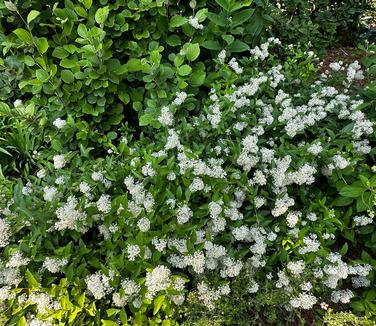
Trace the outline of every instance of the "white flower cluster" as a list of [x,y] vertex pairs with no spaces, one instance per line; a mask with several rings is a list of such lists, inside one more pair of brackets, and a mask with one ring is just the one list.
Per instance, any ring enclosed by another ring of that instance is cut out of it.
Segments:
[[156,267],[151,271],[146,274],[145,284],[147,291],[146,298],[151,299],[160,291],[166,290],[171,284],[170,275],[171,277],[171,272],[166,266],[160,265]]
[[0,217],[0,247],[6,247],[10,242],[11,232],[10,223],[5,219]]
[[65,258],[58,258],[46,257],[43,263],[42,269],[43,268],[44,268],[48,270],[49,272],[53,273],[57,273],[61,272],[61,268],[68,264],[68,260]]
[[173,115],[168,107],[162,107],[160,116],[158,117],[158,121],[160,122],[162,126],[171,126],[173,123]]
[[98,300],[103,298],[104,297],[108,294],[112,292],[112,289],[109,283],[111,279],[107,276],[101,273],[98,272],[89,276],[85,279],[89,293],[96,299]]
[[360,215],[362,216],[356,216],[354,217],[354,221],[356,226],[364,226],[373,223],[373,219],[364,215]]
[[188,23],[194,28],[198,30],[202,30],[204,27],[201,23],[200,25],[198,18],[194,16],[190,16],[188,20]]
[[65,167],[66,163],[64,155],[55,155],[53,158],[54,165],[55,169],[61,169]]
[[219,300],[222,296],[231,294],[230,293],[230,287],[227,285],[223,285],[219,287],[216,289],[209,286],[209,285],[202,281],[197,286],[197,295],[199,300],[202,301],[205,306],[209,309],[213,309],[215,301]]
[[61,207],[56,210],[56,214],[58,221],[54,224],[54,228],[61,231],[66,229],[73,230],[80,230],[78,223],[85,221],[87,214],[76,209],[78,204],[78,200],[74,196],[70,196],[65,204]]
[[58,118],[53,121],[53,125],[57,128],[60,129],[64,128],[66,124],[66,120],[60,119],[62,118]]

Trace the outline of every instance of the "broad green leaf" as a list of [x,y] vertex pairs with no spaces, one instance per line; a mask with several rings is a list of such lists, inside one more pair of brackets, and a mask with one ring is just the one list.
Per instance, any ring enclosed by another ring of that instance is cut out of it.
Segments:
[[190,74],[192,70],[192,68],[188,65],[183,65],[178,68],[178,74],[182,76],[186,76]]
[[47,39],[45,37],[41,37],[36,40],[36,45],[40,53],[43,54],[48,50],[49,46]]
[[247,9],[233,15],[232,20],[231,26],[234,27],[240,25],[248,20],[253,14],[255,10],[253,9]]
[[228,44],[230,44],[235,40],[234,36],[230,35],[226,34],[228,35],[224,34],[226,35],[221,35],[222,39],[226,41],[225,42]]
[[156,315],[162,306],[163,303],[165,299],[165,295],[161,295],[157,297],[154,300],[153,316],[154,315]]
[[61,59],[65,58],[69,56],[69,52],[64,49],[65,48],[60,47],[56,47],[56,49],[55,47],[52,53],[52,56],[57,58]]
[[238,40],[235,40],[234,42],[230,44],[226,47],[226,51],[231,52],[242,52],[246,51],[250,49],[248,45],[242,41]]
[[63,58],[60,63],[61,66],[65,68],[70,68],[68,69],[78,66],[78,62],[77,61],[66,58]]
[[348,246],[347,242],[346,242],[339,251],[339,252],[342,256],[346,255],[346,254],[348,250]]
[[109,12],[109,8],[107,5],[106,7],[100,8],[96,11],[95,16],[95,20],[99,25],[103,25],[104,23],[107,19]]
[[206,15],[208,19],[216,25],[223,27],[226,27],[227,23],[227,19],[223,15],[219,15],[209,12]]
[[200,47],[198,43],[193,43],[195,44],[189,44],[186,51],[186,56],[189,61],[193,61],[197,59],[200,53]]
[[355,198],[360,197],[364,189],[363,187],[349,186],[343,186],[340,191],[340,195],[346,197]]
[[121,321],[123,324],[124,325],[128,325],[128,320],[127,322],[128,318],[127,315],[123,307],[120,312],[120,316],[119,316]]
[[151,122],[155,120],[155,118],[150,114],[145,114],[141,116],[139,121],[139,125],[142,126],[146,126],[150,124]]
[[13,33],[15,33],[20,40],[26,43],[31,44],[32,42],[32,37],[30,33],[26,30],[22,28],[19,28],[13,31]]
[[27,281],[29,285],[32,289],[34,289],[38,287],[39,287],[39,283],[32,273],[28,270],[27,269],[25,273]]
[[178,35],[174,34],[172,35],[170,35],[167,39],[167,41],[166,39],[168,45],[172,46],[176,46],[181,45],[181,39]]
[[44,70],[43,69],[40,69],[36,70],[36,78],[39,80],[43,82],[47,82],[49,78],[49,74]]
[[118,326],[118,323],[115,322],[110,320],[103,320],[102,318],[101,323],[101,325],[104,326]]
[[231,0],[215,0],[216,3],[220,6],[226,11],[229,11],[229,7],[230,7]]
[[69,70],[62,70],[61,73],[61,77],[64,82],[69,84],[74,82],[74,77],[73,73]]
[[127,62],[126,67],[129,70],[127,71],[133,72],[138,71],[142,71],[144,67],[140,59],[132,58]]
[[92,0],[84,0],[84,6],[88,9],[90,9],[92,5]]
[[17,11],[17,6],[13,3],[10,1],[4,1],[4,4],[7,9],[11,11]]
[[27,326],[27,324],[26,320],[24,316],[22,316],[17,322],[17,326]]
[[107,316],[110,317],[117,314],[120,310],[115,308],[110,308],[106,310]]
[[34,10],[30,11],[30,12],[27,17],[27,23],[30,24],[30,22],[31,22],[40,15],[40,12],[35,10]]
[[350,303],[351,306],[355,311],[359,312],[363,312],[365,309],[364,304],[362,302],[358,301],[354,301]]
[[187,23],[188,21],[189,20],[185,17],[181,16],[173,16],[170,21],[170,27],[179,27]]
[[77,32],[80,37],[85,39],[88,38],[88,32],[87,27],[83,24],[79,24],[78,29],[77,27]]
[[207,49],[212,50],[216,50],[220,51],[222,48],[218,41],[210,40],[211,41],[206,41],[201,44],[201,46]]

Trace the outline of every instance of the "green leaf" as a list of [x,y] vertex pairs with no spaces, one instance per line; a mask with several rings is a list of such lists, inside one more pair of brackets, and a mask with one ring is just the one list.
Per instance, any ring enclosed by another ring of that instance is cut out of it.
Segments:
[[229,44],[233,43],[235,39],[234,36],[230,35],[228,35],[224,34],[226,35],[221,35],[222,39],[226,41],[227,44]]
[[222,48],[218,41],[210,40],[211,41],[206,41],[201,44],[202,46],[203,47],[210,50],[218,50],[218,51],[222,49]]
[[339,252],[343,257],[348,251],[348,246],[347,242],[346,242],[339,251]]
[[30,24],[30,22],[31,22],[40,15],[40,12],[35,10],[34,10],[30,11],[30,12],[27,17],[27,23]]
[[353,309],[358,312],[363,312],[365,309],[364,304],[362,302],[358,301],[353,301],[355,302],[351,302],[350,304]]
[[165,299],[165,295],[161,295],[157,297],[154,300],[154,304],[153,315],[156,315],[162,306],[163,303]]
[[185,17],[181,16],[173,16],[170,21],[170,27],[179,27],[187,23],[188,21],[189,20]]
[[123,307],[120,312],[120,316],[119,316],[121,321],[123,324],[124,325],[128,325],[128,321],[127,323],[128,318],[126,313]]
[[85,8],[90,9],[92,5],[92,0],[84,0],[84,4]]
[[104,23],[107,19],[109,12],[109,8],[107,5],[106,7],[100,8],[96,11],[95,16],[95,20],[99,25],[103,25]]
[[49,46],[47,39],[45,37],[41,37],[36,40],[36,45],[40,53],[43,54],[48,50]]
[[36,78],[39,80],[43,82],[47,82],[49,78],[49,74],[44,70],[43,69],[40,69],[36,70]]
[[226,51],[231,52],[242,52],[246,51],[250,49],[248,45],[242,41],[238,40],[235,40],[234,42],[230,44],[226,47]]
[[193,61],[197,59],[200,54],[200,47],[198,43],[193,43],[195,44],[189,44],[186,51],[186,56],[189,61]]
[[52,53],[52,56],[57,58],[61,59],[65,58],[69,56],[69,52],[64,49],[65,48],[60,47],[56,47],[56,49],[55,47]]
[[178,74],[182,76],[186,76],[190,74],[192,70],[192,68],[188,65],[185,64],[185,65],[180,66],[178,69]]
[[106,310],[107,316],[110,317],[117,314],[120,310],[115,308],[110,308]]
[[65,68],[69,68],[69,69],[77,66],[77,61],[72,60],[67,58],[63,58],[60,63],[61,66]]
[[74,77],[73,73],[69,70],[62,70],[61,73],[61,77],[64,82],[68,84],[73,83],[74,79]]
[[18,320],[16,325],[19,326],[27,326],[27,324],[26,320],[24,316],[23,316]]
[[88,32],[87,27],[83,24],[79,24],[78,29],[77,27],[77,32],[80,37],[85,39],[88,38]]
[[38,287],[39,287],[39,283],[32,273],[27,269],[25,273],[27,281],[29,285],[32,289],[34,289]]
[[17,11],[17,8],[15,4],[10,1],[4,1],[4,4],[6,8],[10,11]]
[[227,20],[224,15],[219,15],[209,12],[206,15],[208,19],[216,25],[223,27],[226,27],[227,25]]
[[364,189],[363,187],[349,186],[343,186],[345,187],[341,188],[340,193],[341,196],[346,197],[355,198],[360,197]]
[[176,46],[181,45],[181,40],[179,36],[175,34],[173,34],[168,37],[166,41],[168,45],[172,46]]
[[118,323],[115,322],[110,320],[103,320],[102,318],[101,323],[101,325],[104,326],[118,326]]
[[350,205],[353,201],[355,199],[348,197],[339,197],[335,199],[332,204],[334,205],[332,206],[346,206]]
[[30,33],[24,29],[20,28],[17,29],[12,32],[15,33],[20,40],[26,43],[31,44],[32,42],[32,37]]
[[233,15],[232,17],[232,21],[231,26],[234,27],[240,25],[248,20],[253,14],[255,10],[253,9],[247,9]]
[[230,0],[215,0],[216,3],[222,7],[225,11],[229,11]]
[[151,122],[155,120],[155,118],[150,114],[145,114],[141,116],[139,121],[139,125],[142,126],[146,126],[150,124]]

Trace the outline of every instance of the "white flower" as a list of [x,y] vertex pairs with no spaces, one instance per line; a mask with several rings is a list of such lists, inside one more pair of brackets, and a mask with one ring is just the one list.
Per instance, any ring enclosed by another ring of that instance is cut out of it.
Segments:
[[183,104],[187,97],[187,93],[186,93],[182,91],[183,92],[180,92],[176,93],[176,97],[172,104],[177,105],[175,106],[179,106]]
[[85,182],[81,182],[79,186],[80,192],[81,192],[87,196],[89,196],[91,191],[90,185],[89,184]]
[[29,263],[30,259],[23,256],[22,252],[18,251],[17,251],[13,253],[6,265],[7,268],[18,268],[18,267],[27,265]]
[[241,74],[243,73],[243,70],[239,65],[235,58],[233,58],[229,61],[228,65],[236,72],[234,73]]
[[108,195],[103,194],[98,200],[96,204],[97,207],[100,212],[105,213],[109,213],[111,209],[111,197]]
[[305,265],[304,261],[300,260],[298,261],[292,261],[288,263],[287,268],[294,276],[299,276],[304,271]]
[[96,300],[100,300],[101,299],[112,290],[109,284],[110,278],[105,275],[99,272],[96,273],[87,277],[85,281],[86,281],[88,291],[93,295]]
[[295,308],[308,309],[312,309],[313,307],[317,302],[317,298],[314,296],[310,294],[302,293],[304,294],[301,294],[297,297],[290,300],[290,302],[291,306]]
[[15,108],[18,108],[23,106],[23,104],[22,100],[18,99],[16,100],[15,100],[13,104]]
[[137,245],[128,245],[127,250],[128,255],[128,259],[131,261],[133,261],[135,260],[138,255],[139,257],[139,255],[141,251],[139,246]]
[[188,20],[188,23],[194,28],[199,30],[203,29],[204,26],[203,25],[199,23],[198,18],[193,16],[190,16]]
[[52,273],[55,273],[62,272],[61,269],[63,267],[68,263],[68,260],[65,258],[56,258],[46,257],[43,263],[43,268],[45,268]]
[[144,217],[140,219],[137,223],[137,225],[141,232],[147,232],[150,228],[150,220],[148,218]]
[[57,128],[60,129],[64,128],[66,124],[66,120],[62,120],[61,118],[58,118],[53,121],[53,125]]
[[151,272],[147,272],[145,281],[145,285],[147,289],[147,291],[146,298],[151,299],[160,291],[166,290],[170,285],[171,284],[170,279],[171,272],[168,268],[162,265],[155,267]]
[[46,175],[46,170],[44,169],[42,169],[38,171],[36,175],[39,179],[43,179]]
[[221,50],[221,51],[218,55],[218,60],[223,64],[225,60],[226,56],[226,52],[225,50]]
[[171,126],[173,123],[173,115],[170,111],[168,107],[162,107],[160,116],[158,117],[158,121],[164,126]]
[[177,215],[177,220],[178,224],[183,224],[188,222],[193,215],[193,213],[190,208],[186,205],[182,205],[182,206],[178,208],[176,213]]
[[64,155],[56,155],[53,157],[54,165],[55,169],[60,169],[64,168],[65,164],[66,164],[65,160]]
[[44,189],[44,200],[47,201],[52,201],[55,196],[57,192],[57,189],[54,187],[45,186]]

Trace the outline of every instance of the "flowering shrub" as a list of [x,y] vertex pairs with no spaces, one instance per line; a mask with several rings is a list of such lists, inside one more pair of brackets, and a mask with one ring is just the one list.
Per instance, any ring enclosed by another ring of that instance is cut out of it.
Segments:
[[[225,50],[220,51],[212,64],[211,88],[204,97],[205,87],[197,87],[198,92],[178,91],[158,99],[140,118],[142,134],[126,126],[119,128],[120,140],[103,146],[108,153],[94,160],[84,146],[77,150],[69,145],[70,120],[59,117],[48,120],[51,127],[45,133],[61,142],[34,154],[36,162],[32,173],[15,181],[8,180],[3,194],[0,224],[0,245],[3,249],[0,268],[2,313],[8,324],[32,325],[77,324],[91,325],[146,324],[174,325],[183,320],[196,320],[195,311],[188,308],[198,304],[210,312],[231,298],[249,302],[237,308],[245,325],[250,325],[249,316],[254,307],[270,306],[292,318],[307,310],[322,311],[351,303],[370,316],[375,315],[374,261],[371,257],[374,247],[358,252],[356,245],[357,234],[373,224],[374,175],[368,163],[373,154],[374,130],[366,108],[354,85],[364,74],[358,62],[347,65],[335,63],[317,79],[317,59],[314,53],[291,46],[285,48],[277,38],[269,38],[266,42],[250,49],[250,56],[238,59]],[[224,325],[240,321],[228,315]],[[199,22],[191,18],[189,22],[200,30]],[[22,101],[14,104],[22,108]]]

